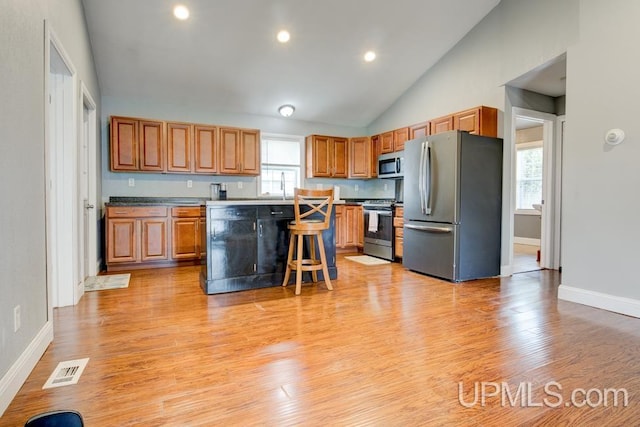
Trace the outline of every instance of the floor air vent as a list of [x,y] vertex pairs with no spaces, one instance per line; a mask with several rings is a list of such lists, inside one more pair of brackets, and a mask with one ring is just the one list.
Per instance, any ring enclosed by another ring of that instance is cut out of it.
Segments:
[[89,360],[89,358],[75,360],[65,361],[59,363],[43,387],[45,389],[69,385],[76,384],[79,379]]

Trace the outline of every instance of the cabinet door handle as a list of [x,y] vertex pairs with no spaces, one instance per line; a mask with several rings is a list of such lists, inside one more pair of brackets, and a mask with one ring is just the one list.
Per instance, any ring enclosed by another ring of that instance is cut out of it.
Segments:
[[263,235],[263,226],[261,223],[259,226],[259,237],[262,237]]
[[285,212],[281,211],[277,211],[279,212],[271,212],[271,215],[281,215]]

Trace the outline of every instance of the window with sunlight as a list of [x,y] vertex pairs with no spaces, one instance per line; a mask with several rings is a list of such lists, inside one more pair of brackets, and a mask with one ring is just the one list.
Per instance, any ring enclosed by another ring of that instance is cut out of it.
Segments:
[[532,204],[540,204],[542,200],[543,155],[542,141],[519,144],[516,147],[517,153],[516,176],[516,210],[529,210],[534,209]]
[[262,137],[261,146],[261,182],[260,191],[262,196],[274,196],[281,197],[283,194],[282,184],[284,180],[284,190],[287,197],[292,197],[294,188],[300,186],[301,160],[301,146],[304,140],[302,137],[264,134]]

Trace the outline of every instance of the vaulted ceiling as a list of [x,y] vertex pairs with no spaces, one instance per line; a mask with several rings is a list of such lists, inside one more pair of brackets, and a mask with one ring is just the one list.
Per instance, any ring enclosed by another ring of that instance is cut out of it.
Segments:
[[[359,127],[367,126],[381,114],[498,4],[500,0],[188,0],[182,2],[190,11],[189,19],[178,21],[171,12],[177,2],[166,0],[82,0],[103,96],[194,107],[206,105],[209,111],[276,116],[278,107],[283,104],[295,104],[294,119]],[[276,32],[286,28],[292,36],[288,43],[277,43]],[[362,57],[367,50],[375,50],[377,57],[373,62],[366,63]]]

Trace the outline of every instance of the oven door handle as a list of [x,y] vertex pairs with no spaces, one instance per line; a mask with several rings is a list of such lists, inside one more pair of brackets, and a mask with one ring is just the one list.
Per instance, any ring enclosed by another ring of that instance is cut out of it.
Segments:
[[392,216],[392,214],[391,212],[387,212],[371,210],[364,210],[364,213],[367,214],[368,214],[373,211],[378,213],[378,216]]

